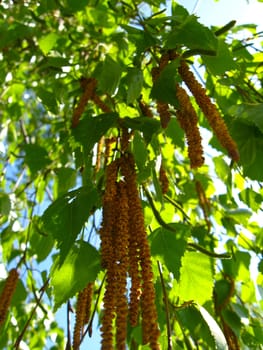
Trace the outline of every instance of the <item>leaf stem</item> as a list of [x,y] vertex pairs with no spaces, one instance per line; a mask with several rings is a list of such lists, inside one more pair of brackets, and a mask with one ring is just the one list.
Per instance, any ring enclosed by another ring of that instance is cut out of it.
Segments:
[[166,290],[163,277],[162,271],[162,267],[159,260],[157,260],[157,263],[162,286],[164,303],[166,318],[167,330],[168,346],[167,348],[168,350],[172,350],[172,335],[170,319],[170,314],[169,310],[168,299]]

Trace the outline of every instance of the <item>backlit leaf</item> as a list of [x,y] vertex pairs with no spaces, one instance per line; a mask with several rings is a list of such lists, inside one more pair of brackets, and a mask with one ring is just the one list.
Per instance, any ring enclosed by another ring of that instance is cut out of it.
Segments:
[[55,304],[55,308],[57,308],[63,303],[72,297],[86,286],[88,282],[94,281],[100,269],[100,257],[97,250],[87,242],[81,241],[71,247],[63,263],[60,265],[60,259],[58,256],[53,265],[51,277],[51,284],[54,290]]
[[55,45],[59,37],[56,33],[50,33],[40,38],[38,42],[40,48],[45,55],[49,53]]
[[211,299],[212,295],[213,285],[213,269],[211,259],[207,256],[203,254],[196,252],[189,252],[187,251],[182,259],[182,266],[180,270],[179,292],[180,300],[185,301],[192,300],[202,305],[207,301]]
[[181,265],[181,259],[185,251],[186,247],[186,242],[185,238],[189,235],[189,229],[187,226],[178,224],[176,225],[172,224],[174,229],[178,230],[178,234],[176,234],[163,228],[159,228],[154,231],[150,236],[151,246],[151,251],[154,256],[161,256],[168,270],[172,272],[177,280],[179,280],[179,272]]

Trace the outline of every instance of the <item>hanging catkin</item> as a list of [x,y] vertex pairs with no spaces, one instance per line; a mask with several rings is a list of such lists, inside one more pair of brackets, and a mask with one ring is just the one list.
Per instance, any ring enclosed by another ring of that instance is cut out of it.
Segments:
[[101,350],[113,350],[114,346],[113,326],[113,322],[115,318],[116,290],[117,290],[116,281],[116,269],[115,256],[114,239],[113,235],[117,221],[117,215],[116,205],[118,201],[117,186],[118,161],[114,161],[108,165],[106,169],[106,181],[105,192],[103,200],[103,219],[102,226],[100,230],[101,246],[102,266],[106,268],[105,294],[103,300],[103,309],[104,309],[101,328],[102,336],[102,343]]
[[79,350],[81,339],[83,332],[84,323],[85,315],[86,303],[87,297],[85,289],[84,290],[79,292],[78,294],[76,307],[75,322],[73,338],[73,350]]
[[150,118],[153,118],[153,114],[150,108],[146,103],[141,100],[139,100],[139,106],[143,115]]
[[71,122],[72,128],[76,128],[79,123],[80,118],[84,111],[88,101],[90,100],[94,93],[95,88],[97,83],[95,78],[90,78],[88,79],[82,79],[81,84],[82,87],[84,91],[76,108],[74,109],[72,119],[72,124]]
[[136,217],[141,215],[141,211],[138,212],[134,205],[137,199],[136,173],[132,169],[126,158],[127,157],[121,157],[121,171],[124,177],[127,184],[128,203],[129,211],[129,275],[131,279],[131,286],[129,300],[130,298],[129,307],[129,314],[130,322],[133,327],[137,325],[139,313],[140,300],[141,294],[141,279],[140,266],[139,249],[140,233],[137,226],[141,224],[136,221]]
[[18,271],[16,269],[12,269],[9,273],[4,285],[2,292],[0,296],[0,326],[3,324],[6,318],[10,304],[11,304],[12,297],[15,291],[16,287],[19,277]]
[[167,176],[166,171],[164,167],[163,161],[162,161],[160,166],[159,173],[159,181],[161,185],[162,193],[165,194],[168,192],[169,186],[169,181]]
[[[151,258],[149,244],[144,225],[144,217],[136,181],[135,161],[131,154],[127,154],[120,165],[127,185],[129,207],[130,229],[130,242],[136,239],[136,244],[132,243],[135,245],[129,253],[130,265],[135,261],[134,267],[137,274],[140,272],[139,277],[141,280],[141,291],[137,289],[138,275],[137,275],[135,288],[132,281],[130,300],[130,312],[136,314],[140,295],[141,294],[142,323],[143,333],[143,343],[149,343],[151,348],[155,350],[159,349],[158,339],[159,337],[159,332],[157,318],[157,313],[155,303],[155,293],[153,281],[153,275],[151,263]],[[134,306],[135,310],[132,309]]]
[[117,287],[116,292],[116,346],[118,350],[126,350],[127,319],[128,315],[128,304],[126,296],[127,292],[127,274],[129,261],[128,256],[129,232],[129,211],[126,184],[121,180],[117,185],[118,189],[117,193],[118,199],[117,205],[118,217],[115,228],[114,235],[115,258],[116,270],[116,283]]
[[211,101],[207,95],[205,89],[201,85],[196,79],[194,75],[190,70],[186,62],[185,61],[181,61],[179,72],[182,78],[194,96],[197,103],[203,112],[215,134],[222,146],[227,150],[230,157],[235,161],[239,161],[239,153],[235,142],[230,135],[226,125],[224,121],[221,117],[215,105]]
[[196,168],[202,166],[204,162],[202,143],[200,132],[198,126],[198,118],[196,113],[192,105],[189,97],[184,89],[177,84],[176,91],[176,95],[178,99],[179,103],[179,108],[176,113],[177,118],[181,128],[185,131],[188,148],[188,152],[190,163],[191,168]]

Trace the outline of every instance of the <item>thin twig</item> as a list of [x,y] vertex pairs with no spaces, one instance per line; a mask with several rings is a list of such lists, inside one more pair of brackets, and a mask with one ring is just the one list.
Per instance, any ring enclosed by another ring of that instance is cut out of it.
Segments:
[[14,345],[14,349],[17,350],[19,349],[20,343],[22,340],[29,325],[36,311],[36,310],[40,304],[42,298],[44,294],[49,282],[49,277],[44,284],[40,289],[41,293],[40,292],[40,296],[37,301],[36,299],[36,304],[31,313],[24,327],[16,340],[15,344]]
[[167,348],[168,350],[172,350],[172,335],[170,319],[169,307],[168,303],[168,299],[166,290],[163,277],[161,264],[160,264],[159,260],[157,260],[158,268],[161,281],[162,288],[163,292],[163,295],[165,310],[166,317],[167,331],[168,346]]

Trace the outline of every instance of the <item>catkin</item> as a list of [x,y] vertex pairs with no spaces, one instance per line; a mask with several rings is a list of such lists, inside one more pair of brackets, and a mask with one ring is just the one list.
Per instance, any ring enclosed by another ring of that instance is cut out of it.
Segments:
[[114,258],[112,236],[112,231],[114,226],[116,222],[117,214],[115,209],[117,189],[116,180],[117,182],[118,165],[118,161],[114,161],[108,165],[106,169],[106,185],[105,192],[103,200],[103,220],[101,230],[100,228],[101,244],[102,266],[106,268],[110,267],[114,262]]
[[113,349],[113,342],[114,338],[113,333],[113,323],[115,316],[115,303],[116,281],[114,241],[113,233],[117,220],[116,205],[118,196],[117,193],[117,182],[118,162],[114,161],[108,165],[106,169],[106,183],[105,192],[103,200],[103,219],[102,226],[100,230],[101,246],[102,266],[107,269],[106,276],[106,281],[105,292],[103,300],[103,305],[104,313],[103,313],[101,330],[102,334],[102,343],[101,350],[109,350]]
[[88,101],[92,98],[97,83],[95,78],[90,78],[88,79],[84,79],[81,81],[81,85],[84,90],[84,91],[76,108],[74,109],[72,119],[72,124],[71,122],[72,128],[76,128],[79,123],[80,118],[83,113]]
[[[138,201],[137,193],[136,178],[136,174],[133,170],[134,165],[130,156],[126,156],[121,158],[121,171],[124,177],[127,184],[128,203],[129,209],[129,275],[131,279],[131,286],[130,291],[129,314],[130,322],[133,327],[137,325],[139,313],[140,300],[141,294],[141,280],[140,269],[139,246],[141,228],[140,223],[136,220],[141,216],[141,211],[138,212],[137,208],[133,205]],[[140,226],[140,228],[138,231],[138,226]]]
[[190,163],[191,168],[196,168],[202,166],[204,162],[202,143],[200,132],[198,126],[198,118],[196,113],[192,105],[189,97],[184,89],[178,85],[177,86],[176,91],[176,95],[178,99],[179,103],[179,108],[176,113],[177,118],[181,128],[185,131],[188,148],[188,152]]
[[[149,244],[144,225],[144,217],[138,190],[136,183],[136,175],[134,158],[131,154],[127,154],[125,159],[121,164],[121,168],[127,184],[129,206],[130,228],[130,240],[132,236],[136,241],[135,251],[132,251],[136,257],[129,255],[130,265],[134,258],[136,263],[135,265],[137,274],[141,280],[141,290],[133,290],[133,284],[130,291],[135,295],[130,295],[131,300],[130,305],[130,312],[134,313],[138,313],[139,293],[141,293],[142,323],[143,333],[143,339],[144,343],[149,343],[151,348],[155,350],[159,349],[158,339],[159,337],[159,332],[157,318],[157,313],[155,303],[155,293],[153,281],[153,274],[151,264],[151,258]],[[132,297],[135,303],[132,306]],[[131,310],[131,306],[135,308],[135,310]]]
[[153,118],[153,114],[150,108],[146,103],[141,100],[139,100],[139,106],[143,115],[149,118]]
[[165,194],[168,192],[169,186],[169,181],[167,176],[166,171],[164,167],[163,163],[162,161],[159,171],[159,181],[161,185],[162,193]]
[[118,212],[118,218],[115,229],[114,236],[115,240],[113,245],[117,248],[115,250],[116,278],[116,283],[117,287],[116,292],[116,346],[118,350],[125,350],[127,329],[128,306],[127,297],[126,299],[127,289],[126,285],[127,283],[127,273],[129,260],[128,257],[129,231],[129,215],[128,200],[126,184],[122,181],[117,184],[118,190],[118,204],[117,208]]
[[76,309],[75,322],[74,332],[73,337],[73,350],[78,350],[80,345],[82,334],[83,336],[83,329],[85,321],[86,306],[87,300],[87,293],[86,288],[78,293]]
[[94,94],[91,97],[92,101],[105,113],[110,113],[111,111],[111,109],[101,100],[100,95],[99,97],[96,93],[92,93]]
[[16,287],[19,277],[18,271],[15,269],[11,269],[7,278],[4,285],[2,292],[0,296],[0,326],[3,324],[6,318],[10,304],[11,304],[12,297],[15,291]]
[[186,62],[185,61],[181,61],[179,72],[182,78],[194,96],[197,103],[203,112],[215,134],[222,146],[227,150],[230,157],[235,161],[239,161],[239,153],[235,142],[230,135],[226,125],[224,121],[221,117],[215,105],[211,101],[207,95],[205,89],[201,85],[196,79],[194,75],[190,70]]

